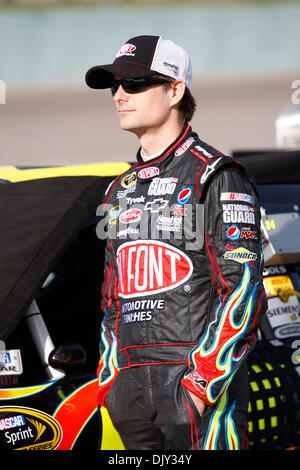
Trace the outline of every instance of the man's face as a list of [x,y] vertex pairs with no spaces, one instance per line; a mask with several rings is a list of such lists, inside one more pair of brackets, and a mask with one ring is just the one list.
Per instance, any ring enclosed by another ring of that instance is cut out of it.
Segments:
[[170,115],[171,110],[170,103],[170,93],[164,89],[162,85],[154,85],[139,93],[126,93],[120,85],[114,97],[115,104],[119,115],[121,129],[135,133],[139,138],[145,131],[157,129],[167,121]]

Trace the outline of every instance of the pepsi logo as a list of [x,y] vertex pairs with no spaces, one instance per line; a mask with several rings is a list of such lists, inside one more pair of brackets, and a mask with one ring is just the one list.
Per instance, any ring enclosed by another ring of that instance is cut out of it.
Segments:
[[124,243],[117,251],[117,259],[119,278],[118,288],[119,290],[119,296],[127,298],[146,295],[151,295],[176,288],[187,281],[193,273],[193,267],[191,261],[187,255],[175,247],[159,241],[149,240],[140,240]]
[[183,187],[183,188],[179,193],[177,197],[177,202],[182,205],[186,204],[192,193],[192,188],[190,187]]
[[239,239],[240,235],[240,230],[237,225],[230,225],[232,226],[227,226],[226,234],[227,238],[231,240],[235,240]]
[[125,224],[139,222],[142,216],[142,211],[139,209],[130,209],[126,211],[120,216],[120,221]]

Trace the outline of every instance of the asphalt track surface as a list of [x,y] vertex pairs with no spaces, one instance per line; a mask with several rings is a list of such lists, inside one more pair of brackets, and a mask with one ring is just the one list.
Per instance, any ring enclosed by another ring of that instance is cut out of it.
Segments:
[[[51,86],[39,86],[32,88],[6,88],[6,104],[0,104],[0,140],[1,144],[0,165],[39,166],[73,165],[99,162],[134,161],[138,143],[136,136],[120,130],[118,118],[113,101],[108,90],[100,91],[91,90],[83,83]],[[197,110],[191,124],[201,139],[211,144],[224,153],[231,154],[233,150],[275,148],[275,119],[286,105],[291,104],[292,89],[291,85],[293,81],[300,78],[299,74],[291,72],[283,75],[205,78],[194,83],[193,92],[198,104]]]

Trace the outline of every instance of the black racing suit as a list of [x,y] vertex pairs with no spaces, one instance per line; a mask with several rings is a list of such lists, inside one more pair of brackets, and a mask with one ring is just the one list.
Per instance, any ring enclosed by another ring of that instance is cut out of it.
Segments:
[[[187,124],[178,138],[162,155],[145,163],[138,152],[138,162],[112,182],[107,191],[107,198],[103,208],[107,215],[97,226],[98,236],[102,236],[104,229],[108,229],[102,308],[104,313],[100,346],[98,402],[106,407],[127,449],[240,449],[246,447],[248,392],[246,357],[255,345],[255,331],[266,308],[266,299],[262,281],[263,259],[260,240],[260,207],[254,183],[241,165],[200,140]],[[200,416],[188,391],[198,395],[206,404],[204,414]]]

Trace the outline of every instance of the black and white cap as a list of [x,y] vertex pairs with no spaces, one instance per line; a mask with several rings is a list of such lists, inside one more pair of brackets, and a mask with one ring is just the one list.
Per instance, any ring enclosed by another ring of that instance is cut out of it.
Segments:
[[99,89],[110,88],[114,82],[114,75],[124,78],[136,78],[148,76],[158,73],[177,79],[184,81],[188,89],[191,89],[192,77],[192,66],[188,55],[184,49],[172,41],[159,36],[142,35],[129,39],[120,49],[115,58],[114,62],[111,64],[95,66],[88,70],[85,77],[87,85],[92,88]]

